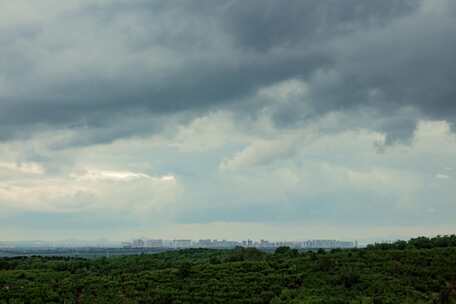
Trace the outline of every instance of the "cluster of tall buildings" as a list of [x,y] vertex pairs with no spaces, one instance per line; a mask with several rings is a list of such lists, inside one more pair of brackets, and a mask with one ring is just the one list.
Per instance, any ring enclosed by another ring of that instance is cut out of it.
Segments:
[[357,242],[332,240],[317,240],[295,241],[279,241],[257,240],[259,241],[252,240],[234,241],[210,239],[202,239],[197,241],[186,239],[169,240],[157,239],[136,239],[129,242],[123,242],[122,244],[124,248],[216,248],[233,248],[239,246],[244,247],[267,248],[275,248],[283,246],[287,246],[291,248],[302,249],[310,249],[321,248],[325,249],[346,248],[354,248],[358,246]]

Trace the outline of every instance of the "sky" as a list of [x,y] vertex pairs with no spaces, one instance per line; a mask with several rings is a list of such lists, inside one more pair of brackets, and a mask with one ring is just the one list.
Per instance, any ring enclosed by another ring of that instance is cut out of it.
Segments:
[[315,239],[372,240],[456,233],[456,194],[456,2],[451,0],[303,0],[176,0],[19,0],[0,1],[0,240],[112,239],[120,241],[136,237],[157,238],[192,238],[296,240]]

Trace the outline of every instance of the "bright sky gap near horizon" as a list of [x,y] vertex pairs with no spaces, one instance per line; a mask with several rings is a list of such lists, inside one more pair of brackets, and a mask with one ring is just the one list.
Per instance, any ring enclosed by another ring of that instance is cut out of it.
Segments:
[[321,239],[370,240],[454,233],[456,229],[456,0],[289,0],[285,1],[259,0],[197,0],[176,1],[154,0],[17,0],[0,2],[0,240],[45,240],[74,238],[123,240],[136,237],[166,238],[271,239]]

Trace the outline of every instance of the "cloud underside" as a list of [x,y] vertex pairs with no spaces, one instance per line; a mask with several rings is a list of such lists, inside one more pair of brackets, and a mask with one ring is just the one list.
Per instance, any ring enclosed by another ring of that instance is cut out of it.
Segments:
[[60,216],[76,227],[95,230],[104,223],[118,222],[131,228],[133,222],[144,228],[215,223],[254,223],[258,228],[264,223],[297,225],[301,222],[334,225],[417,227],[419,223],[453,228],[449,215],[453,212],[455,153],[454,124],[456,120],[456,22],[456,5],[451,1],[388,0],[368,3],[362,0],[334,1],[239,1],[187,1],[178,4],[167,1],[135,1],[46,0],[40,1],[19,0],[0,4],[0,190],[1,218],[10,227],[29,223],[36,229],[62,226]]
[[[3,21],[0,25],[1,43],[2,70],[0,76],[0,121],[3,139],[26,134],[37,127],[87,127],[100,134],[84,144],[111,140],[144,131],[145,125],[127,125],[111,134],[105,130],[113,127],[126,116],[149,113],[154,121],[159,116],[188,111],[193,114],[219,107],[235,107],[234,112],[255,114],[265,108],[260,100],[254,100],[259,89],[297,78],[305,84],[308,91],[306,98],[297,95],[294,103],[276,107],[273,114],[278,127],[287,127],[335,111],[352,111],[368,107],[382,116],[393,117],[404,108],[414,109],[403,118],[374,127],[388,134],[391,140],[410,138],[420,117],[454,122],[456,112],[454,83],[456,67],[453,59],[456,48],[454,17],[455,5],[450,1],[428,1],[389,0],[374,4],[359,0],[352,0],[343,3],[315,1],[290,1],[285,4],[273,1],[229,1],[189,1],[180,6],[163,1],[104,2],[78,1],[35,3],[23,0],[13,4],[2,4]],[[152,131],[160,127],[160,123],[151,123],[147,131]],[[52,9],[43,10],[47,3]]]

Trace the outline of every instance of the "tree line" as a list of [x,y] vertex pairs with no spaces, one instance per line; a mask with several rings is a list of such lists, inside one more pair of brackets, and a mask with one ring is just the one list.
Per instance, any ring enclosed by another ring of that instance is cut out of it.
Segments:
[[371,245],[366,248],[304,251],[283,247],[269,253],[252,248],[238,248],[231,250],[191,249],[152,254],[93,259],[58,257],[20,257],[0,259],[0,304],[35,303],[247,303],[334,303],[370,303],[374,304],[391,303],[456,303],[456,237],[452,235],[429,238],[420,237],[406,241]]

